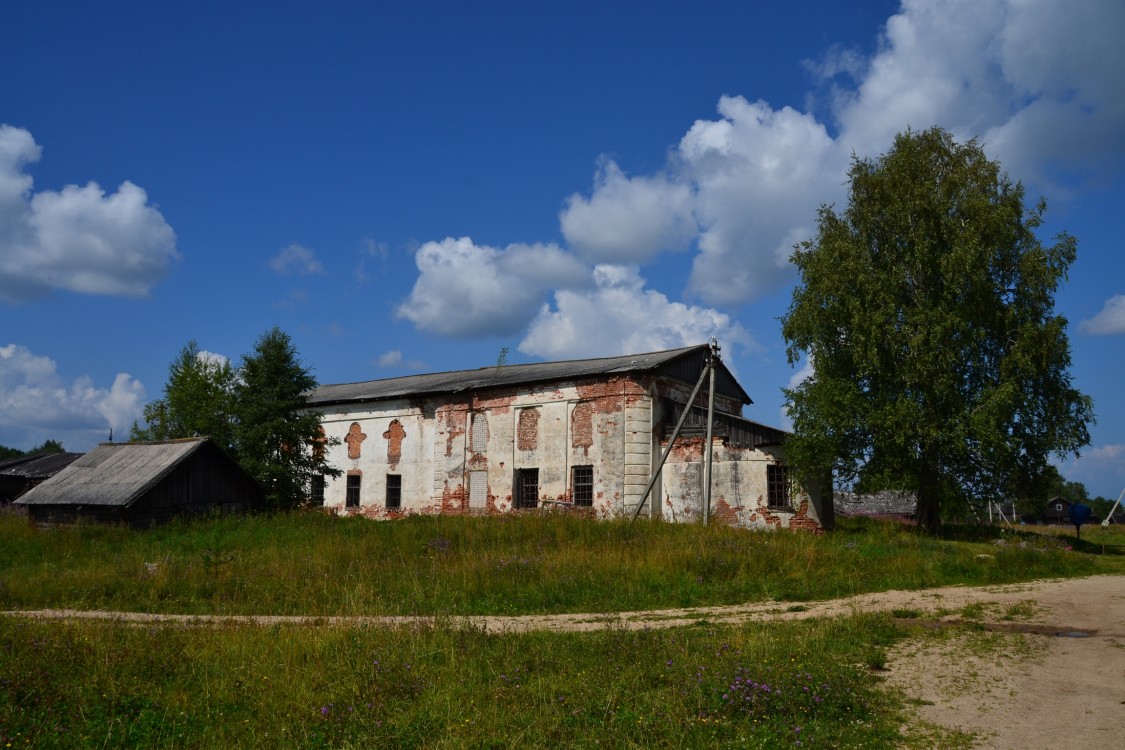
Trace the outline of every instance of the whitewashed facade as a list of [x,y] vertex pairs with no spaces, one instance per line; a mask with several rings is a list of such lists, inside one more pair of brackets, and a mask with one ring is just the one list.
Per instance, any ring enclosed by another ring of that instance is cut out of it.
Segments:
[[[325,435],[340,442],[326,448],[328,462],[344,473],[323,486],[323,504],[338,511],[388,518],[408,513],[502,513],[540,508],[568,508],[605,518],[634,514],[708,355],[708,346],[591,360],[497,367],[322,387],[313,393],[310,404],[320,412]],[[717,365],[716,422],[713,450],[712,517],[718,521],[746,527],[819,527],[830,523],[830,509],[805,492],[792,492],[780,456],[781,431],[741,419],[741,408],[750,399],[722,364]],[[702,413],[698,398],[687,428],[677,441],[642,512],[674,522],[700,519],[703,494],[703,455]]]

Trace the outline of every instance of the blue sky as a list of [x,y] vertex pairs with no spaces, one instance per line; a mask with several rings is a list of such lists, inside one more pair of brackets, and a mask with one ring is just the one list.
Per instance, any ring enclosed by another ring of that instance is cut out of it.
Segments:
[[745,416],[783,425],[781,388],[800,375],[787,363],[778,325],[797,277],[786,259],[793,243],[812,234],[818,204],[843,203],[849,158],[883,153],[898,130],[942,125],[962,139],[973,137],[1035,196],[1049,201],[1044,240],[1065,229],[1079,239],[1079,256],[1056,302],[1070,322],[1074,380],[1094,398],[1098,422],[1082,458],[1060,460],[1064,474],[1111,498],[1125,486],[1125,273],[1121,243],[1125,228],[1125,4],[1112,0],[729,3],[223,3],[71,3],[44,1],[6,7],[0,83],[0,444],[26,448],[53,436],[75,451],[126,432],[146,402],[160,396],[170,360],[187,341],[236,361],[274,324],[287,331],[322,384],[494,364],[505,346],[509,363],[671,348],[719,337],[726,359],[755,401]]

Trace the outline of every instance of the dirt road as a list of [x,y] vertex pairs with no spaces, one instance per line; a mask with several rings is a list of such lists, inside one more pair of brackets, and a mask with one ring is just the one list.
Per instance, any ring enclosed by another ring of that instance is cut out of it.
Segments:
[[[795,604],[773,602],[744,605],[619,613],[503,617],[491,616],[444,618],[442,622],[480,628],[497,633],[545,630],[560,632],[674,627],[703,621],[727,624],[839,616],[860,612],[888,611],[936,622],[958,621],[969,606],[972,621],[985,624],[985,631],[956,631],[952,636],[912,639],[888,654],[886,681],[918,702],[916,721],[973,733],[976,747],[992,750],[1011,749],[1125,750],[1125,576],[1097,576],[992,587],[950,587],[909,592],[891,591],[827,601]],[[202,626],[233,622],[255,625],[356,625],[407,626],[434,622],[433,618],[405,617],[194,616],[94,611],[43,610],[4,613],[10,616],[49,619],[96,619],[132,623],[171,623]],[[992,640],[982,647],[979,633],[990,633]]]

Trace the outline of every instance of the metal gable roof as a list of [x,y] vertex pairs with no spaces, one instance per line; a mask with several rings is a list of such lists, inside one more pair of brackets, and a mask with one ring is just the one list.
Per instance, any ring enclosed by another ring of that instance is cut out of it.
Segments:
[[44,479],[57,473],[84,454],[64,451],[60,453],[42,453],[17,457],[0,461],[0,475],[30,479]]
[[[655,372],[679,360],[703,359],[709,348],[706,344],[655,352],[601,358],[486,367],[475,369],[417,375],[353,383],[321,386],[310,392],[309,406],[319,406],[414,397],[439,394],[451,394],[484,389],[621,374]],[[717,389],[750,403],[750,399],[724,366],[720,366],[721,379]]]
[[15,501],[16,504],[35,505],[129,506],[137,498],[168,474],[182,461],[206,442],[206,437],[180,440],[146,443],[102,443],[50,479],[34,488]]

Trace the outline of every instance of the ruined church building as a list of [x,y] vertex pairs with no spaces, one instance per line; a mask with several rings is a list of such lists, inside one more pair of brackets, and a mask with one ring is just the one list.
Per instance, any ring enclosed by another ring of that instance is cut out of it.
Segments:
[[[315,500],[332,509],[386,519],[409,513],[502,513],[553,506],[579,509],[602,519],[633,515],[710,354],[710,346],[702,345],[665,351],[605,358],[493,367],[324,386],[312,392],[309,405],[321,412],[324,434],[340,442],[326,448],[328,462],[344,473],[314,488]],[[751,399],[720,360],[715,367],[711,520],[743,527],[818,528],[831,525],[831,495],[824,504],[818,494],[794,487],[781,457],[786,432],[742,418],[741,410]],[[699,520],[702,513],[707,390],[704,384],[641,514],[678,522]]]

